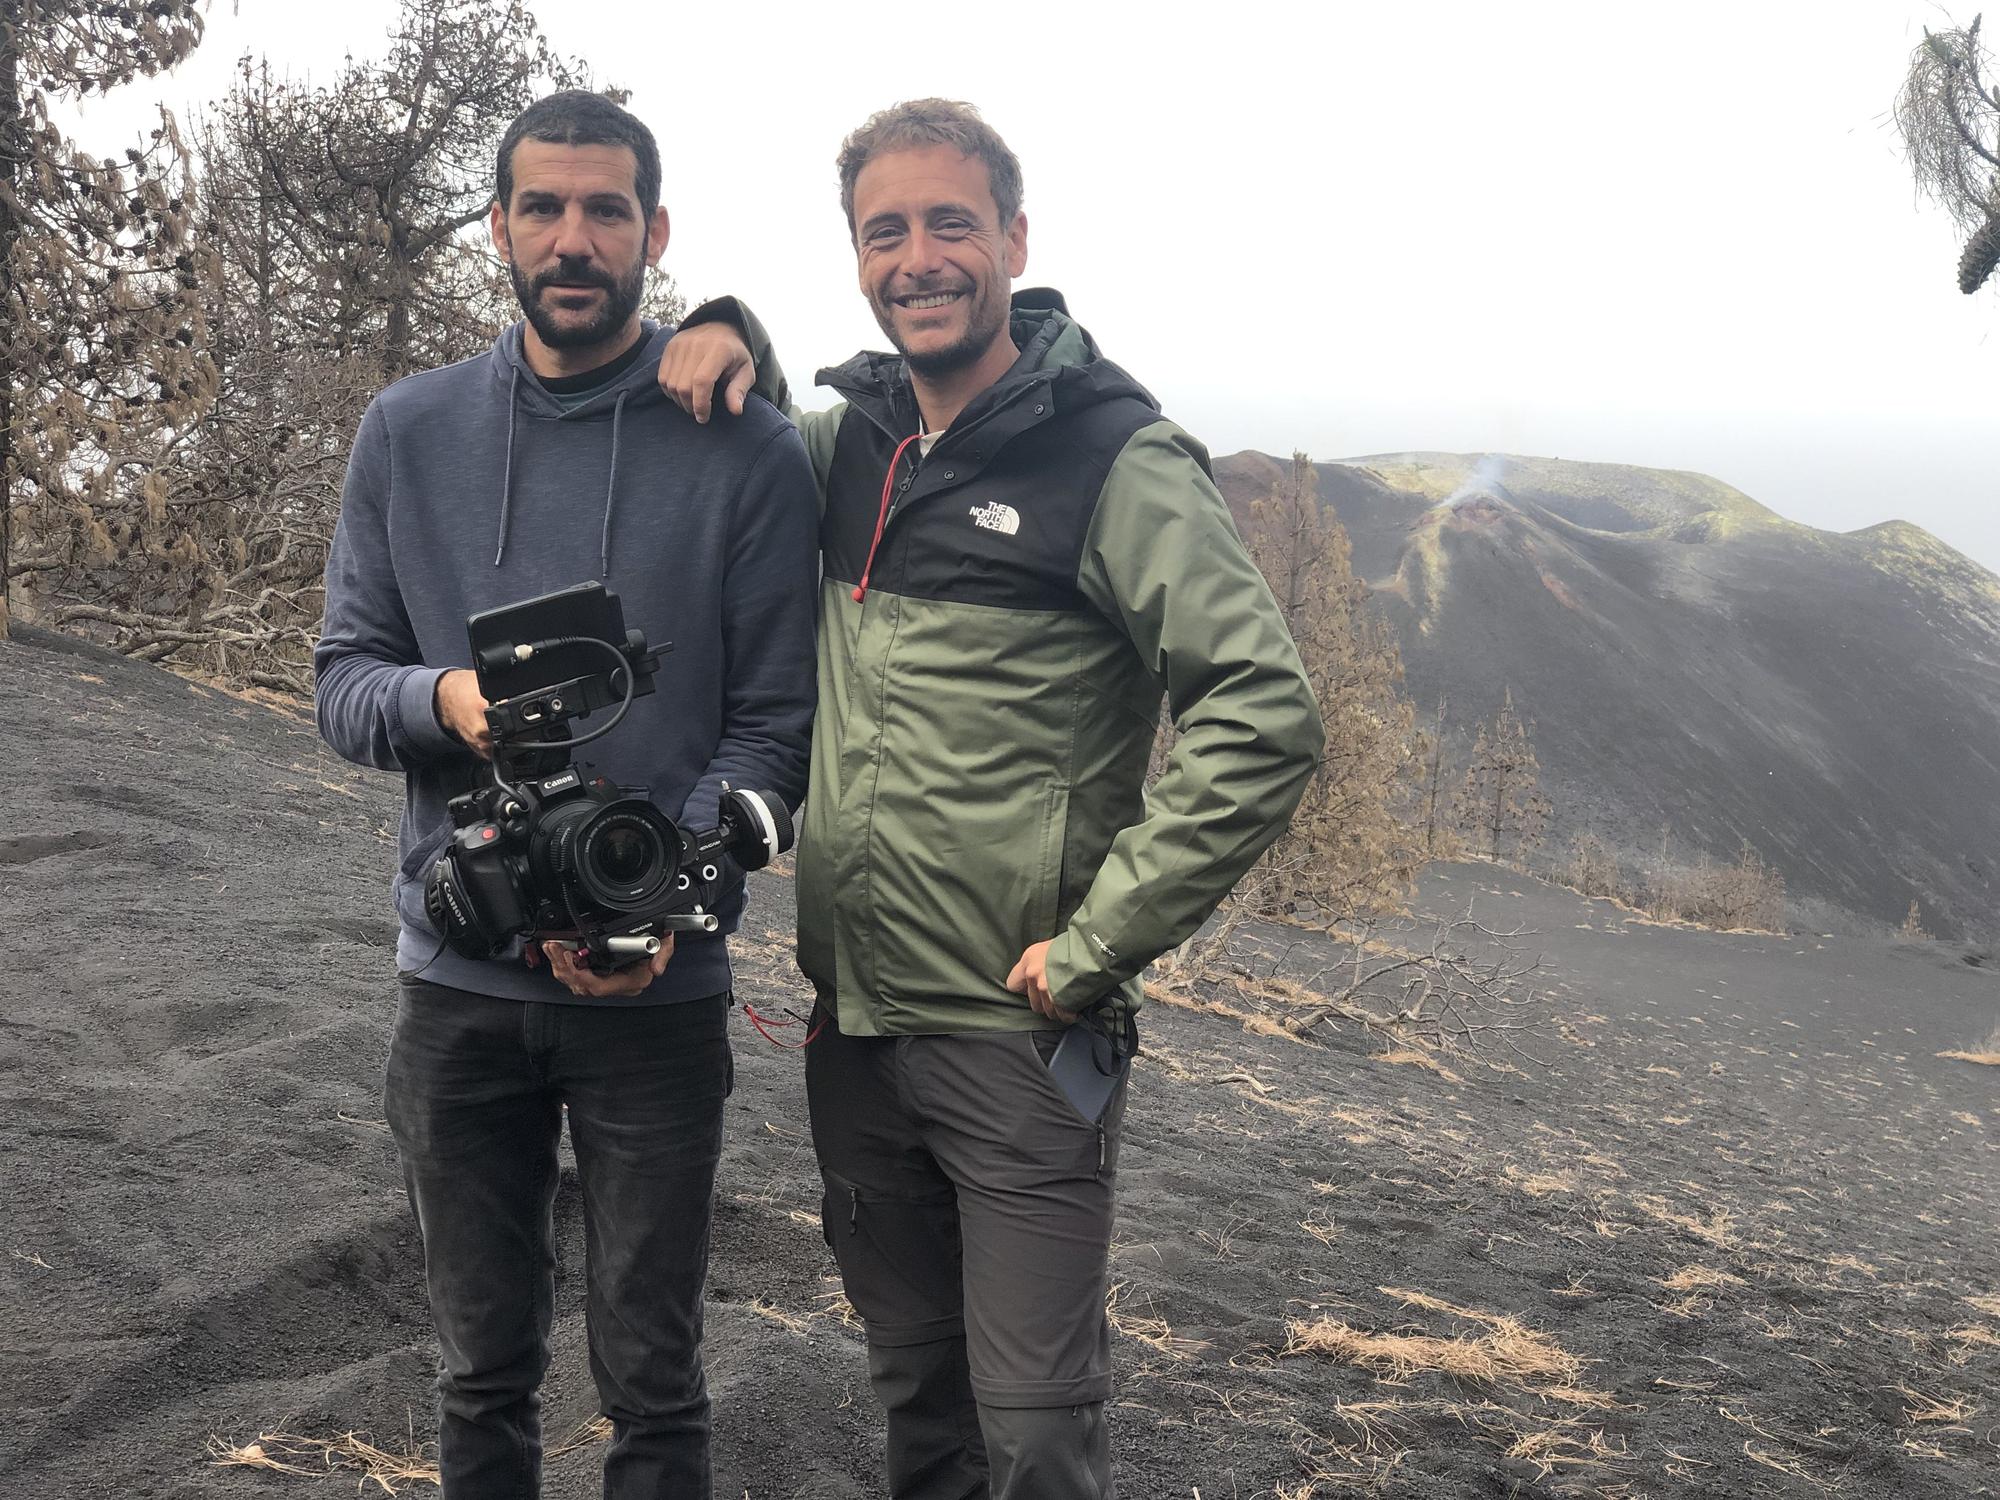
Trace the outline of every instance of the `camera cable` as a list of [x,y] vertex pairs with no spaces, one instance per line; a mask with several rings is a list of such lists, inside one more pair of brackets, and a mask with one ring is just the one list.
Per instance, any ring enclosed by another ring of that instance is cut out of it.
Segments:
[[[637,676],[624,652],[610,642],[598,637],[567,636],[520,644],[514,648],[514,660],[524,661],[541,652],[568,645],[589,645],[599,647],[613,655],[617,662],[613,675],[613,681],[622,673],[624,686],[622,699],[607,722],[587,732],[561,740],[547,741],[518,741],[507,746],[508,752],[529,751],[569,750],[603,737],[617,727],[628,713],[635,696]],[[524,794],[503,775],[497,745],[491,768],[495,784],[521,802],[526,802]]]

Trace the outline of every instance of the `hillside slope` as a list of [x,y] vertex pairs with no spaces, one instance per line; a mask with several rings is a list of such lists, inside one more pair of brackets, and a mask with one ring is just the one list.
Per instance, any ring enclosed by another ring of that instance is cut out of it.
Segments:
[[[1123,1494],[1268,1500],[1525,1500],[1991,1496],[2000,1352],[2000,1124],[1993,1069],[1936,1055],[1978,1047],[2000,1021],[2000,983],[1985,957],[1940,945],[1719,935],[1664,928],[1518,877],[1457,865],[1429,872],[1419,907],[1538,931],[1538,1028],[1496,1058],[1426,1057],[1351,1028],[1310,1043],[1245,1030],[1233,988],[1148,1011],[1120,1166],[1113,1424]],[[424,1457],[434,1362],[417,1243],[379,1108],[394,989],[386,891],[399,784],[334,760],[303,721],[37,631],[0,650],[9,771],[0,788],[0,1290],[0,1492],[56,1500],[277,1500],[379,1493],[347,1468],[314,1478],[215,1465],[210,1453],[279,1429],[328,1439],[353,1430]],[[825,1247],[797,1053],[776,1050],[739,1023],[709,1286],[707,1361],[715,1401],[717,1500],[860,1500],[882,1494],[879,1417]],[[567,1155],[555,1210],[559,1263],[546,1418],[553,1500],[596,1495],[595,1403],[584,1355],[582,1213]],[[1363,1332],[1479,1340],[1517,1322],[1558,1375],[1525,1385],[1413,1371],[1401,1381],[1300,1342],[1324,1318]],[[760,875],[738,951],[738,994],[771,1015],[805,1002],[789,957],[791,882]],[[1307,933],[1270,929],[1250,936],[1302,981],[1330,961]]]
[[[1916,527],[1898,521],[1844,535],[1793,524],[1720,482],[1701,475],[1498,455],[1393,454],[1320,465],[1321,494],[1352,535],[1357,565],[1398,630],[1411,698],[1426,712],[1442,694],[1461,730],[1492,712],[1508,688],[1527,719],[1556,808],[1555,847],[1595,831],[1637,863],[1659,855],[1665,828],[1679,852],[1732,857],[1745,838],[1782,871],[1807,924],[1896,925],[1914,898],[1930,931],[1991,936],[2000,926],[2000,580]],[[1226,491],[1239,507],[1268,488],[1277,466],[1262,455],[1238,455],[1217,465]]]

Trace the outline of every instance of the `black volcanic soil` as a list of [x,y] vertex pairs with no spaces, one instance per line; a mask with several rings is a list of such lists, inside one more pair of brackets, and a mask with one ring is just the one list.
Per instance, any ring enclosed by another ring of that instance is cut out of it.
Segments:
[[[1534,928],[1552,989],[1546,1030],[1508,1070],[1446,1058],[1451,1074],[1379,1059],[1385,1045],[1349,1029],[1318,1045],[1253,1033],[1225,1014],[1158,1006],[1134,1083],[1117,1246],[1120,1492],[1142,1497],[1382,1496],[1970,1496],[2000,1494],[2000,1070],[1936,1057],[1983,1043],[2000,1019],[1995,971],[1953,947],[1668,930],[1504,872],[1467,864],[1432,871],[1418,906]],[[363,1430],[390,1447],[427,1440],[432,1359],[417,1251],[378,1106],[393,962],[385,894],[398,787],[333,759],[303,720],[26,630],[0,653],[8,775],[0,784],[0,1119],[0,1494],[43,1497],[352,1495],[353,1472],[315,1480],[210,1465],[208,1440]],[[878,1422],[819,1236],[797,1061],[743,1026],[716,1230],[708,1347],[722,1500],[879,1496]],[[1435,1304],[1514,1317],[1585,1362],[1570,1391],[1539,1395],[1416,1374],[1400,1385],[1319,1355],[1285,1353],[1288,1321],[1330,1316],[1366,1332],[1477,1334],[1485,1325]],[[546,1425],[559,1438],[595,1412],[583,1358],[581,1235],[572,1180],[557,1205],[563,1265]],[[762,878],[741,951],[741,991],[763,1006],[798,994],[786,957],[790,884]],[[596,1447],[550,1462],[549,1494],[593,1495]],[[1296,933],[1258,935],[1294,972],[1318,965]]]

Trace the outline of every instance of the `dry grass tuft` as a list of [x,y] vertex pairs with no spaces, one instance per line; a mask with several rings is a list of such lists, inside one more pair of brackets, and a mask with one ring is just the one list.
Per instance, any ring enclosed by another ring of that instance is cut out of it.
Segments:
[[331,1438],[314,1438],[282,1431],[259,1434],[255,1441],[238,1446],[211,1435],[207,1447],[213,1466],[250,1468],[313,1479],[341,1471],[358,1471],[360,1484],[373,1484],[389,1495],[399,1494],[398,1485],[419,1484],[442,1485],[436,1461],[426,1456],[421,1444],[400,1452],[379,1447],[360,1434],[350,1431]]
[[1122,1336],[1130,1338],[1178,1361],[1192,1360],[1209,1345],[1206,1341],[1181,1337],[1174,1334],[1170,1324],[1162,1318],[1134,1313],[1126,1308],[1126,1290],[1128,1283],[1118,1282],[1110,1288],[1106,1302],[1106,1316],[1111,1327]]
[[1538,1198],[1576,1191],[1580,1179],[1571,1171],[1527,1172],[1509,1163],[1503,1172],[1503,1177],[1509,1184],[1528,1196]]
[[1613,1448],[1599,1429],[1575,1429],[1564,1422],[1532,1430],[1520,1436],[1504,1450],[1508,1458],[1535,1464],[1539,1478],[1547,1478],[1559,1469],[1598,1466],[1617,1461],[1625,1456],[1623,1450]]
[[1428,1053],[1409,1048],[1400,1048],[1374,1055],[1372,1061],[1383,1064],[1416,1066],[1432,1072],[1452,1083],[1463,1083],[1462,1077]]
[[1667,1278],[1649,1278],[1671,1291],[1686,1292],[1698,1288],[1709,1288],[1730,1285],[1740,1286],[1746,1284],[1742,1278],[1728,1272],[1697,1265],[1688,1265]]
[[1984,1043],[1970,1050],[1947,1050],[1935,1054],[1941,1058],[1962,1061],[1987,1066],[2000,1066],[2000,1030],[1996,1030]]
[[1706,1221],[1672,1209],[1663,1199],[1656,1196],[1641,1196],[1635,1200],[1639,1208],[1652,1218],[1679,1228],[1701,1240],[1722,1249],[1734,1249],[1736,1241],[1735,1215],[1729,1209],[1717,1208]]
[[744,1305],[752,1312],[801,1339],[809,1337],[810,1323],[807,1317],[788,1312],[764,1298],[753,1298]]
[[1982,1347],[2000,1349],[2000,1337],[1982,1327],[1965,1327],[1949,1330],[1943,1337],[1963,1347],[1950,1352],[1952,1362],[1962,1364],[1969,1359],[1974,1348]]
[[601,1442],[607,1442],[612,1438],[614,1431],[611,1421],[601,1415],[580,1423],[567,1435],[545,1451],[545,1459],[554,1460]]
[[1950,1397],[1924,1392],[1901,1384],[1891,1387],[1910,1404],[1904,1409],[1907,1419],[1914,1424],[1935,1423],[1961,1427],[1979,1408],[1976,1402],[1965,1396]]
[[816,1294],[814,1300],[821,1305],[812,1315],[817,1318],[832,1318],[843,1327],[856,1332],[864,1332],[864,1325],[847,1297],[838,1274],[821,1278],[822,1282],[828,1289]]
[[1657,1305],[1661,1312],[1678,1319],[1687,1320],[1706,1315],[1714,1306],[1712,1299],[1691,1292],[1673,1301]]
[[1343,1232],[1342,1228],[1330,1213],[1323,1208],[1314,1208],[1299,1223],[1300,1228],[1324,1245],[1330,1248]]
[[1288,1321],[1284,1356],[1318,1354],[1352,1364],[1398,1382],[1425,1371],[1487,1385],[1512,1386],[1578,1404],[1598,1404],[1597,1395],[1575,1387],[1583,1363],[1547,1336],[1527,1327],[1513,1316],[1465,1308],[1421,1292],[1385,1287],[1377,1290],[1407,1306],[1439,1313],[1475,1325],[1482,1331],[1443,1337],[1426,1334],[1369,1332],[1332,1317]]
[[1746,1440],[1743,1446],[1745,1456],[1761,1467],[1816,1483],[1811,1475],[1796,1458],[1787,1459],[1777,1454],[1756,1448],[1750,1441]]
[[1146,992],[1147,1000],[1174,1007],[1233,1020],[1239,1023],[1246,1032],[1259,1035],[1279,1037],[1303,1044],[1304,1038],[1268,1016],[1232,1005],[1218,999],[1205,999],[1188,992],[1163,985],[1147,985]]

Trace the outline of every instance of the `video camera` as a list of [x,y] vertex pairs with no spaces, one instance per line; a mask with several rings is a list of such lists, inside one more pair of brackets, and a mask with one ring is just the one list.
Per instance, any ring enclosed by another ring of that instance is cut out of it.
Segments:
[[[667,932],[716,932],[713,907],[724,883],[725,857],[745,871],[760,868],[792,846],[792,821],[782,801],[757,791],[724,789],[714,830],[690,830],[676,823],[638,789],[615,787],[568,752],[617,728],[636,697],[652,693],[660,656],[672,645],[649,651],[643,633],[626,629],[618,596],[592,582],[470,617],[468,633],[493,743],[493,785],[466,792],[447,804],[455,830],[426,879],[426,912],[455,951],[473,960],[499,957],[517,938],[574,940],[596,973],[610,972],[656,955]],[[610,721],[575,737],[563,737],[564,725],[611,707]]]

